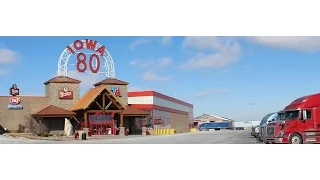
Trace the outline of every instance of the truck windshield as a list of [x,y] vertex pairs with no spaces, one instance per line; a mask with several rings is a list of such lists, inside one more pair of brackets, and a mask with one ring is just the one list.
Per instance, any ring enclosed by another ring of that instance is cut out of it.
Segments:
[[273,116],[273,113],[271,113],[267,115],[261,120],[260,125],[263,125],[267,123],[267,121],[272,114]]
[[278,116],[276,118],[277,122],[279,120],[284,120],[285,118],[285,113],[278,113]]
[[286,111],[284,117],[285,115],[284,119],[286,120],[293,119],[297,119],[299,116],[299,110],[294,110],[296,111]]

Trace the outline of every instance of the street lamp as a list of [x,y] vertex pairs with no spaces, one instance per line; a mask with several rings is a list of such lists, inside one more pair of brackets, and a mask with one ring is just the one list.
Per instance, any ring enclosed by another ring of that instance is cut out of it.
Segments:
[[252,109],[253,103],[249,103],[250,107],[250,120],[252,120]]

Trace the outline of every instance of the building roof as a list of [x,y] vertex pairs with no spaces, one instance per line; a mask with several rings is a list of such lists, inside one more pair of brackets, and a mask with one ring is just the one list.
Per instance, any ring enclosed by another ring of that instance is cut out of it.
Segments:
[[233,120],[228,118],[216,116],[214,115],[203,114],[199,116],[193,119],[196,120],[200,120],[204,121],[202,120],[209,121],[233,121]]
[[94,86],[98,86],[103,84],[104,85],[127,85],[130,83],[123,81],[113,78],[108,78],[106,79],[105,79],[99,82],[94,84]]
[[43,83],[46,85],[50,83],[69,83],[80,84],[81,82],[81,81],[76,79],[65,76],[57,76]]
[[32,116],[45,117],[71,117],[75,115],[76,115],[76,113],[59,107],[52,105],[50,105],[46,107],[37,112],[32,114]]
[[148,116],[149,114],[148,112],[135,108],[129,105],[125,107],[127,108],[123,111],[123,115],[126,116]]
[[73,111],[79,110],[83,110],[87,109],[92,102],[102,93],[102,91],[106,90],[106,91],[113,102],[123,109],[127,108],[126,107],[117,97],[115,97],[113,93],[105,86],[97,86],[97,87],[90,89],[75,103],[71,109]]

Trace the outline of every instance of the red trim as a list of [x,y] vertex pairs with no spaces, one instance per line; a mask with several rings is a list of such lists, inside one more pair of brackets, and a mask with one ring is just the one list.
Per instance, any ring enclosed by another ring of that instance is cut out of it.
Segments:
[[155,91],[136,91],[134,92],[128,92],[128,97],[132,97],[147,96],[153,96],[166,100],[182,105],[193,108],[193,105],[177,99],[160,93]]
[[152,110],[154,109],[168,112],[175,113],[179,114],[188,115],[188,112],[186,112],[182,111],[169,108],[155,105],[151,104],[133,104],[130,106],[137,108],[137,109],[148,110]]

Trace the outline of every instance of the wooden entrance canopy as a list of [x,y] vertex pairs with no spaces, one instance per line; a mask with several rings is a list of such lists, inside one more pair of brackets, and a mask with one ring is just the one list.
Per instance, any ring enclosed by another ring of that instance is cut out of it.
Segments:
[[[84,127],[88,129],[88,118],[87,114],[90,113],[105,112],[109,112],[120,113],[120,127],[123,127],[123,112],[126,108],[125,104],[122,103],[113,93],[107,86],[103,85],[93,88],[88,90],[81,98],[81,99],[76,102],[71,109],[73,111],[84,111]],[[97,108],[92,108],[95,107]]]

